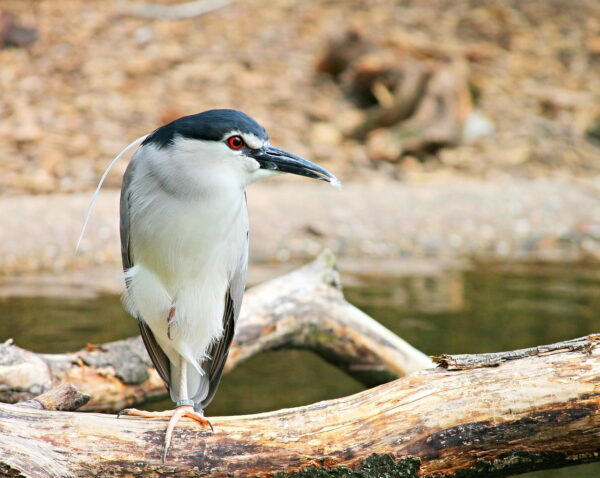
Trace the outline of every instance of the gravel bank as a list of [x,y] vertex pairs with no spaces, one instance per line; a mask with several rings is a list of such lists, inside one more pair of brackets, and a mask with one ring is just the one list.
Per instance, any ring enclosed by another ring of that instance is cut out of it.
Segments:
[[[418,183],[384,181],[367,184],[349,183],[341,192],[320,183],[287,179],[251,186],[248,196],[251,218],[251,258],[256,263],[298,261],[309,259],[326,246],[348,263],[370,260],[432,257],[442,259],[474,258],[513,260],[565,260],[600,259],[600,179],[583,183],[565,179],[534,179],[497,178],[491,181],[445,175]],[[90,194],[0,197],[0,272],[4,275],[45,270],[59,271],[93,265],[119,263],[118,214],[118,192],[110,189],[102,194],[97,204],[79,255],[74,257],[74,249]]]

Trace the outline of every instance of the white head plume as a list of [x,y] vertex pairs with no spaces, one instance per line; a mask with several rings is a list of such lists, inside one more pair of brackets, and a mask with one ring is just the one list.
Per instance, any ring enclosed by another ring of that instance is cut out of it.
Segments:
[[96,201],[104,181],[113,167],[126,153],[143,142],[148,135],[144,135],[131,143],[126,147],[113,159],[104,172],[90,201],[87,209],[83,226],[75,250],[75,255],[77,253],[86,230],[87,225],[89,221],[93,207]]

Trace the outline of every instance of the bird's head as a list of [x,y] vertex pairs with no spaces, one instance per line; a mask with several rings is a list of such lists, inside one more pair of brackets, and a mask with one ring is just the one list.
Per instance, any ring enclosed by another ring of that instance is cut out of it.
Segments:
[[271,145],[265,129],[249,116],[236,110],[220,109],[183,117],[157,129],[146,138],[141,146],[149,152],[149,160],[156,163],[157,174],[163,175],[162,182],[168,183],[169,189],[202,187],[204,185],[218,183],[243,187],[252,182],[281,173],[289,173],[326,181],[335,186],[339,186],[339,182],[335,176],[319,166],[307,160]]

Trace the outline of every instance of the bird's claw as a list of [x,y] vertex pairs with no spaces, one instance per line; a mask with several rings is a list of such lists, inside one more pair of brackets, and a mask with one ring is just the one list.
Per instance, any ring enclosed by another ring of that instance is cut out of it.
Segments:
[[202,414],[195,411],[192,405],[182,405],[173,410],[166,432],[165,439],[165,443],[162,462],[165,463],[172,439],[172,435],[176,425],[182,417],[188,417],[206,426],[208,425],[214,433],[214,429],[212,425]]
[[156,412],[145,411],[132,408],[127,408],[118,412],[117,417],[118,418],[122,415],[129,415],[138,416],[146,418],[155,418],[168,417],[169,421],[166,432],[162,459],[163,463],[166,461],[167,456],[172,440],[173,432],[177,424],[182,417],[188,417],[206,426],[210,426],[211,432],[215,431],[210,421],[205,418],[202,413],[195,411],[192,405],[183,405],[171,410]]
[[135,408],[125,408],[117,413],[117,418],[123,415],[129,415],[142,417],[147,418],[171,417],[173,410],[161,411],[154,412],[150,411],[139,410]]

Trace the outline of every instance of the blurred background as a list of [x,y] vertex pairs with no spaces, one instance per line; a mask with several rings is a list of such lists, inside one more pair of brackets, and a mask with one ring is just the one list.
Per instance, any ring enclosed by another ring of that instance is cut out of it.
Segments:
[[[252,186],[248,191],[252,225],[250,282],[254,284],[298,266],[327,246],[338,256],[347,298],[428,354],[500,351],[558,341],[600,331],[600,7],[597,0],[483,1],[324,1],[213,0],[184,5],[174,0],[146,4],[120,1],[2,0],[0,10],[0,341],[12,337],[18,345],[40,352],[62,352],[135,334],[137,325],[122,312],[118,296],[122,286],[118,232],[118,189],[127,161],[117,164],[107,181],[78,256],[73,253],[87,203],[106,165],[130,141],[180,116],[214,108],[235,108],[246,112],[265,126],[274,144],[319,163],[343,180],[342,193],[318,183],[283,177]],[[306,352],[289,351],[255,357],[226,377],[209,414],[239,414],[292,406],[356,392],[362,386]],[[531,477],[584,477],[600,475],[598,464],[537,473]],[[265,383],[245,383],[244,378],[252,369]]]

